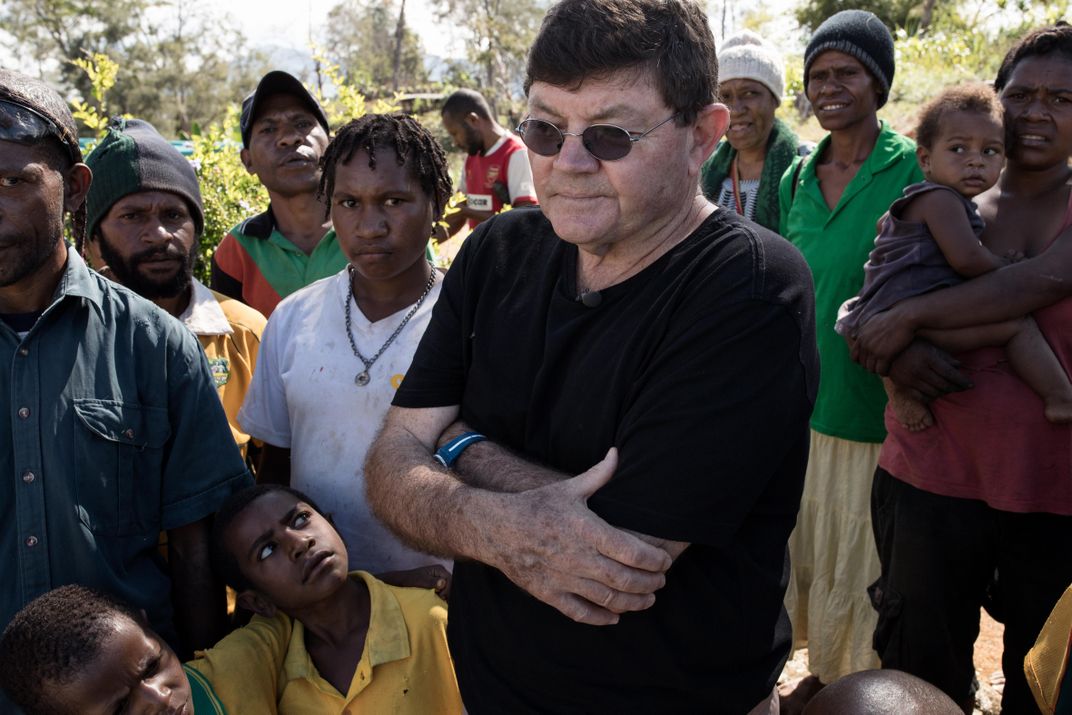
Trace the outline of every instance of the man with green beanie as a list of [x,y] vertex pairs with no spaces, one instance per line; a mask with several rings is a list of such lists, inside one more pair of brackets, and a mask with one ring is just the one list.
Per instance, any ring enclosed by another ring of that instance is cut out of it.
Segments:
[[[44,82],[0,68],[0,368],[5,376],[0,396],[0,571],[0,628],[30,600],[60,585],[77,583],[105,591],[145,611],[154,630],[184,653],[213,644],[226,627],[225,592],[207,565],[210,518],[225,497],[250,483],[249,473],[231,439],[204,354],[191,333],[150,302],[90,271],[80,255],[64,242],[64,213],[72,213],[75,241],[80,241],[85,221],[84,200],[93,179],[78,147],[75,123],[63,99]],[[165,563],[155,549],[161,530],[169,534],[169,561]],[[14,710],[0,698],[0,713]]]
[[239,426],[236,418],[251,380],[266,319],[257,311],[236,300],[210,290],[191,274],[203,228],[203,212],[197,177],[191,164],[146,121],[118,118],[113,120],[107,135],[86,161],[96,176],[87,197],[88,253],[100,272],[151,301],[180,320],[195,334],[203,347],[236,444],[245,452],[250,438]]

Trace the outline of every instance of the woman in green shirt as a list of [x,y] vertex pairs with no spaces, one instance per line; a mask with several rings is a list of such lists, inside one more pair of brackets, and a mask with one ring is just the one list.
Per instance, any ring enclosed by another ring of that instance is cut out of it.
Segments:
[[877,221],[906,185],[922,180],[912,141],[896,133],[876,116],[887,100],[894,71],[893,37],[875,14],[850,9],[832,16],[817,29],[805,52],[806,92],[821,126],[829,132],[809,157],[793,162],[780,185],[780,232],[799,248],[811,267],[815,281],[817,338],[822,366],[821,384],[813,415],[811,453],[797,526],[791,538],[792,575],[786,599],[797,645],[808,645],[810,677],[783,704],[784,712],[796,712],[821,686],[849,673],[879,666],[871,642],[876,617],[865,590],[879,576],[879,564],[871,531],[869,501],[871,480],[885,433],[882,416],[886,400],[880,380],[852,362],[846,345],[833,330],[839,305],[862,287],[864,264],[873,245]]

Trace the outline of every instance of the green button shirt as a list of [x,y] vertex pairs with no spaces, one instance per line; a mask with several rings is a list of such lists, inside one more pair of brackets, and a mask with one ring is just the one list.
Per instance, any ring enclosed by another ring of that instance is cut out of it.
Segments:
[[[877,222],[906,186],[924,179],[915,157],[915,145],[913,141],[895,132],[883,121],[880,133],[871,153],[847,187],[833,211],[826,205],[815,171],[815,164],[829,146],[830,136],[826,136],[808,157],[794,161],[783,177],[780,188],[780,232],[802,252],[812,271],[815,285],[817,342],[821,361],[821,380],[811,424],[816,431],[844,439],[877,443],[883,441],[886,433],[883,418],[886,397],[880,379],[852,361],[846,343],[834,330],[838,309],[843,302],[857,294],[864,281],[863,267],[874,244]],[[802,160],[805,164],[797,174],[797,166]],[[797,183],[795,193],[792,186],[794,175]]]
[[0,320],[0,365],[6,374],[0,382],[0,470],[7,484],[0,494],[0,629],[28,601],[57,586],[76,582],[110,592],[147,612],[153,628],[174,643],[169,575],[156,547],[160,531],[189,524],[212,514],[230,493],[252,482],[234,443],[206,360],[195,337],[183,325],[146,300],[90,271],[73,249],[52,302],[23,339]]

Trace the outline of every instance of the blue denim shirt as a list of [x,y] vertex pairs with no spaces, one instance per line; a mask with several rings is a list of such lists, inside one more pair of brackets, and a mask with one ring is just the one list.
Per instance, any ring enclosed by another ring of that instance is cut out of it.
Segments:
[[57,586],[76,582],[110,592],[147,612],[153,628],[174,643],[169,575],[156,547],[160,531],[189,524],[212,514],[230,493],[252,482],[236,448],[206,360],[195,337],[182,324],[146,300],[90,271],[75,251],[69,249],[67,265],[50,304],[23,339],[0,320],[0,470],[6,484],[0,492],[0,629],[30,600]]

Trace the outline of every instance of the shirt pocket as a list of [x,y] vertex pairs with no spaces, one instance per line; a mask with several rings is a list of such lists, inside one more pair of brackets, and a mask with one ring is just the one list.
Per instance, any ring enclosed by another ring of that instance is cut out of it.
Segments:
[[104,535],[128,535],[159,528],[160,500],[164,446],[170,434],[167,409],[106,400],[90,399],[75,399],[74,406],[76,417],[74,431],[79,509],[81,519],[93,532]]

